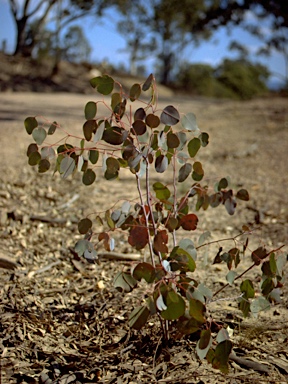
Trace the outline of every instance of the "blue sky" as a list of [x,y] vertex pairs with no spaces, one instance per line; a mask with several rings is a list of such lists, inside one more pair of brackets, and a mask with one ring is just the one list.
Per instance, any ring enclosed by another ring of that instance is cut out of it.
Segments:
[[[248,48],[251,53],[249,59],[253,62],[259,62],[267,66],[271,73],[277,73],[285,77],[285,63],[284,56],[279,53],[274,51],[270,57],[257,56],[256,52],[261,43],[258,39],[252,36],[241,28],[236,27],[229,36],[224,28],[215,33],[212,39],[207,42],[203,42],[199,47],[189,47],[185,52],[183,59],[192,62],[208,63],[214,66],[219,64],[225,58],[234,58],[237,56],[236,52],[231,52],[228,48],[231,40],[237,40]],[[116,15],[110,12],[110,18],[98,20],[87,17],[84,22],[79,23],[84,30],[86,36],[92,49],[91,57],[92,61],[101,62],[103,59],[116,64],[123,64],[128,68],[129,58],[128,54],[124,52],[126,44],[125,39],[116,30],[117,19]],[[0,44],[5,38],[7,45],[7,52],[11,54],[15,45],[15,26],[11,14],[8,0],[0,0]],[[148,71],[154,72],[154,60],[150,59],[145,63]],[[280,81],[280,77],[271,75],[269,83],[276,84]]]

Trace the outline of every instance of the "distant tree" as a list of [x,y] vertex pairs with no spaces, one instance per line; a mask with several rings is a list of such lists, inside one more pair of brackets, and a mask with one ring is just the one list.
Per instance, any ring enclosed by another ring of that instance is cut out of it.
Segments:
[[[127,41],[127,49],[130,53],[130,58],[141,57],[141,51],[144,56],[148,57],[147,51],[158,58],[160,69],[160,81],[165,84],[171,81],[174,68],[181,63],[183,50],[189,45],[197,45],[204,39],[211,37],[216,29],[223,26],[243,25],[247,27],[247,12],[251,11],[255,16],[254,22],[259,17],[266,19],[271,18],[273,22],[273,32],[267,45],[284,48],[284,43],[278,32],[287,26],[288,2],[279,0],[197,0],[140,0],[136,2],[132,0],[127,0],[122,8],[123,19],[120,24],[119,29]],[[246,28],[252,31],[252,25]]]
[[77,62],[88,61],[91,52],[91,48],[80,26],[71,26],[65,35],[62,41],[61,46],[62,58],[68,61]]
[[89,57],[91,52],[91,48],[85,36],[81,27],[77,25],[73,25],[75,26],[70,26],[66,33],[57,41],[54,31],[46,29],[42,31],[42,38],[35,47],[35,55],[40,61],[44,59],[51,58],[55,58],[58,49],[59,51],[59,60],[61,59],[73,62],[89,61]]
[[193,94],[209,97],[240,99],[244,100],[257,96],[265,94],[268,90],[265,84],[269,74],[267,68],[259,64],[254,64],[245,59],[230,60],[226,59],[220,65],[215,68],[207,64],[197,64],[185,63],[179,67],[179,71],[176,76],[177,85],[180,89]]
[[260,64],[253,64],[246,60],[242,59],[235,60],[225,59],[221,65],[217,68],[214,75],[217,80],[231,90],[242,100],[249,99],[253,97],[262,95],[268,92],[266,82],[270,74],[266,67]]
[[16,25],[16,42],[14,54],[20,54],[24,56],[31,56],[33,50],[36,44],[41,40],[43,27],[48,19],[60,20],[60,24],[57,29],[61,30],[74,21],[89,15],[101,16],[104,9],[117,3],[119,1],[107,0],[18,0],[9,0],[11,12]]

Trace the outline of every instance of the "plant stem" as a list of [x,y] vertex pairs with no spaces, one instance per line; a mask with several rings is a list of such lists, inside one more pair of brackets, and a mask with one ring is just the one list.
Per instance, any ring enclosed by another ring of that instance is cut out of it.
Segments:
[[148,216],[146,213],[144,201],[141,188],[139,176],[138,176],[136,172],[137,188],[140,199],[141,205],[144,215],[145,219],[145,223],[148,233],[148,241],[149,249],[151,260],[151,262],[154,268],[155,268],[155,262],[153,252],[153,247],[150,234],[149,231],[149,225]]

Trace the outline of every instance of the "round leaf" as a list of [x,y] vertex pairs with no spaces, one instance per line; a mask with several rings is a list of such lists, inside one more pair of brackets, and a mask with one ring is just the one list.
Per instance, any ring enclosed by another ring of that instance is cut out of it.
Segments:
[[88,120],[84,123],[83,128],[83,130],[84,136],[87,141],[90,141],[92,138],[93,133],[95,133],[97,128],[97,124],[95,120]]
[[154,79],[153,74],[150,74],[142,86],[142,90],[145,91],[147,91],[151,86]]
[[44,173],[48,171],[50,167],[50,163],[49,160],[45,159],[41,159],[39,163],[38,164],[38,172],[40,173]]
[[94,171],[91,169],[87,169],[84,173],[82,177],[82,181],[84,185],[88,186],[92,184],[95,180],[96,179],[96,175]]
[[99,76],[94,78],[90,80],[90,83],[92,87],[97,89],[97,90],[100,94],[107,95],[111,93],[114,87],[114,79],[107,75],[102,75],[104,76]]
[[145,121],[147,125],[151,128],[157,128],[159,126],[160,122],[160,121],[159,117],[153,114],[148,114],[146,117]]
[[62,178],[66,179],[68,176],[72,174],[75,168],[75,162],[73,158],[69,156],[67,156],[63,158],[60,165],[60,173],[62,177]]
[[132,125],[133,127],[134,128],[130,131],[133,133],[140,136],[144,134],[145,133],[147,128],[146,129],[146,124],[141,120],[135,120]]
[[29,145],[27,149],[27,156],[29,157],[30,154],[34,152],[38,152],[38,148],[37,144],[33,143]]
[[133,272],[133,276],[136,280],[140,281],[142,278],[148,283],[152,283],[154,280],[156,275],[154,267],[150,264],[145,262],[141,262],[143,263],[139,263],[134,269]]
[[35,141],[38,145],[41,145],[44,141],[47,135],[46,130],[44,128],[41,127],[33,129],[32,136]]
[[168,166],[168,161],[167,157],[163,155],[159,155],[156,159],[155,162],[155,166],[156,172],[161,173],[165,172]]
[[182,297],[173,290],[170,291],[169,290],[165,299],[167,309],[161,312],[161,315],[164,319],[169,320],[174,320],[184,315],[185,311],[185,302]]
[[150,313],[149,309],[145,306],[139,306],[133,310],[129,317],[129,326],[134,329],[139,330],[145,325],[147,321],[150,314]]
[[35,117],[27,117],[24,121],[24,125],[28,134],[31,135],[33,131],[37,126],[38,128],[38,123]]
[[130,95],[130,99],[133,103],[136,99],[138,99],[141,94],[141,86],[139,84],[135,84],[131,87],[129,97]]
[[200,142],[199,138],[193,138],[193,139],[189,141],[188,146],[188,152],[190,157],[193,158],[195,157],[197,153],[201,146],[201,140]]
[[94,119],[96,115],[97,111],[97,104],[95,102],[91,101],[89,101],[86,105],[84,111],[85,115],[85,119],[88,120]]
[[179,121],[180,120],[180,116],[178,111],[174,106],[170,105],[166,107],[165,107],[161,114],[160,119],[161,123],[166,124],[164,125],[171,126],[176,125]]
[[172,132],[168,133],[167,138],[167,144],[168,148],[176,148],[180,145],[180,141],[177,134],[171,133]]
[[180,224],[184,230],[188,230],[189,231],[194,230],[197,228],[198,218],[195,214],[187,214],[181,218]]
[[80,221],[78,224],[78,230],[80,234],[86,234],[92,227],[92,221],[90,219],[86,218],[85,218],[81,220]]
[[153,190],[155,191],[156,195],[156,197],[160,200],[168,200],[171,194],[169,189],[166,186],[159,182],[155,182],[153,185]]
[[190,173],[192,169],[192,165],[189,163],[185,163],[179,170],[178,178],[178,182],[182,182],[186,180]]
[[54,121],[50,126],[48,130],[48,135],[50,135],[54,134],[58,125],[56,121]]
[[146,227],[140,226],[136,226],[131,229],[130,234],[128,238],[128,243],[132,246],[139,250],[145,247],[148,243],[148,232]]
[[32,166],[36,165],[40,162],[41,158],[41,156],[39,152],[37,151],[35,152],[33,152],[29,154],[28,163],[28,164]]
[[237,198],[244,201],[249,201],[249,193],[246,191],[248,190],[242,189],[238,191],[236,195]]
[[146,112],[145,112],[144,108],[139,108],[135,111],[134,116],[134,121],[137,120],[144,120],[146,116]]
[[189,113],[182,117],[181,122],[182,125],[186,130],[191,131],[196,135],[197,135],[201,132],[200,131],[197,124],[195,114],[191,113]]

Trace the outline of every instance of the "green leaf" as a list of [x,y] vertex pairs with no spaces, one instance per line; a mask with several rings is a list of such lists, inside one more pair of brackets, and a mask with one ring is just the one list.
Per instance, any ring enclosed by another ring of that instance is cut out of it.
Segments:
[[197,322],[197,320],[193,318],[189,318],[182,316],[184,317],[180,317],[176,325],[179,332],[185,335],[193,334],[193,333],[197,332],[201,329],[202,323]]
[[95,102],[91,101],[89,101],[86,105],[84,111],[86,121],[87,120],[91,120],[95,118],[97,111],[97,104]]
[[250,306],[251,313],[254,315],[257,315],[260,311],[264,311],[269,309],[270,308],[270,304],[268,300],[262,296],[259,296],[259,297],[253,300]]
[[246,299],[250,298],[254,298],[255,294],[255,292],[252,281],[248,279],[245,280],[241,282],[240,288],[241,292],[245,294],[244,296]]
[[275,288],[273,281],[271,277],[267,277],[269,278],[264,279],[263,283],[262,281],[261,290],[263,295],[266,296]]
[[87,186],[92,185],[96,178],[96,176],[95,172],[91,169],[87,169],[84,173],[82,177],[82,183]]
[[129,133],[122,128],[117,126],[113,126],[104,130],[102,139],[106,142],[113,145],[118,145],[122,144],[125,140],[127,136],[127,135],[125,137],[125,133],[126,133],[128,134]]
[[200,338],[197,343],[196,347],[196,351],[198,356],[202,361],[205,358],[212,344],[211,331],[212,330],[208,329],[206,330],[202,330],[200,334]]
[[43,159],[54,158],[55,156],[55,152],[53,148],[51,147],[42,147],[41,150],[41,158]]
[[111,93],[114,87],[114,79],[107,75],[102,75],[104,76],[99,76],[94,78],[90,80],[90,83],[92,87],[97,89],[97,90],[100,94],[107,95]]
[[199,138],[192,138],[194,139],[190,140],[187,147],[189,155],[192,158],[194,158],[199,150],[201,146],[201,142],[200,142]]
[[108,157],[106,160],[106,170],[104,176],[106,180],[112,180],[118,177],[120,166],[118,160],[112,157]]
[[131,292],[134,287],[136,286],[137,282],[131,275],[131,274],[126,273],[121,271],[116,275],[113,282],[113,286],[119,291]]
[[111,107],[114,113],[115,112],[116,107],[121,104],[122,100],[122,98],[120,94],[121,93],[116,92],[111,95]]
[[153,74],[150,74],[142,86],[142,90],[145,91],[147,91],[151,86],[153,82],[154,78]]
[[86,218],[85,218],[81,220],[80,220],[78,224],[78,230],[80,234],[86,234],[92,227],[92,221],[90,219]]
[[29,154],[28,163],[31,166],[37,165],[40,161],[41,160],[41,156],[39,152],[37,150],[36,152],[32,152]]
[[45,129],[41,127],[38,127],[33,129],[32,136],[35,141],[38,145],[41,145],[44,141],[46,138],[47,134]]
[[132,329],[140,330],[146,323],[150,314],[150,313],[149,309],[145,306],[137,306],[132,312],[129,317],[129,327],[134,328]]
[[139,281],[143,278],[147,283],[153,283],[155,279],[156,273],[155,274],[155,269],[151,264],[144,262],[138,264],[137,265],[134,269],[132,274],[134,278],[138,281]]
[[38,171],[39,173],[43,173],[47,172],[50,168],[50,164],[49,160],[45,159],[41,159],[38,164]]
[[56,129],[58,126],[57,122],[55,120],[50,126],[48,130],[48,135],[51,135],[55,133]]
[[241,298],[239,304],[239,308],[242,312],[245,318],[246,317],[249,315],[250,309],[250,303],[247,299],[243,298]]
[[237,275],[238,274],[234,271],[230,270],[226,276],[226,279],[229,284],[229,285],[233,285],[235,279]]
[[183,315],[184,315],[185,311],[185,302],[182,297],[173,290],[169,291],[168,292],[165,301],[167,308],[166,310],[162,311],[161,310],[161,315],[164,319],[169,320],[173,320],[177,319]]
[[213,368],[219,369],[220,371],[224,373],[228,373],[229,369],[229,367],[228,363],[230,354],[232,350],[232,342],[229,340],[224,340],[224,341],[218,344],[215,350],[215,354],[212,363]]
[[184,250],[178,246],[174,247],[169,257],[171,261],[171,267],[172,271],[176,271],[179,270],[185,272],[189,271],[194,272],[195,268],[196,270],[196,265],[195,261],[188,251]]
[[38,128],[38,123],[35,117],[27,117],[24,121],[24,125],[28,134],[31,135],[33,131],[37,126]]
[[96,132],[97,126],[97,122],[94,120],[88,120],[84,123],[83,128],[83,130],[84,136],[87,141],[90,141],[92,138],[92,134]]
[[178,178],[178,182],[182,182],[185,181],[191,172],[192,168],[192,165],[189,163],[185,163],[179,170]]
[[204,175],[204,171],[200,162],[195,162],[193,165],[193,169],[192,178],[196,181],[201,181]]
[[73,158],[69,156],[67,156],[63,158],[60,165],[60,173],[63,179],[69,178],[67,177],[72,174],[76,166],[75,162]]
[[38,148],[37,144],[33,143],[32,143],[28,146],[26,154],[27,154],[28,158],[30,154],[34,152],[38,152]]
[[190,316],[197,320],[200,324],[204,324],[206,321],[204,314],[206,311],[205,305],[200,301],[195,299],[191,299],[190,301],[189,299],[189,312]]
[[226,189],[228,186],[228,180],[225,178],[223,178],[219,181],[217,190],[220,191],[223,189]]
[[155,168],[156,172],[161,173],[165,172],[168,166],[168,160],[166,156],[164,155],[160,155],[156,158],[155,163]]
[[160,120],[162,124],[169,126],[171,126],[175,125],[179,122],[180,118],[179,112],[178,111],[174,106],[170,105],[166,107],[165,107],[162,112],[160,116]]
[[138,99],[141,94],[141,88],[140,84],[136,84],[132,85],[132,86],[130,90],[130,93],[129,94],[131,102],[133,102]]
[[198,135],[200,132],[196,121],[196,117],[194,113],[189,113],[182,117],[181,122],[182,125],[186,130],[191,131],[196,135]]
[[199,246],[203,245],[207,240],[210,236],[211,238],[211,233],[210,231],[206,231],[202,233],[199,238],[198,243]]
[[91,250],[93,248],[93,244],[86,239],[80,239],[76,244],[74,249],[76,253],[77,253],[79,257],[83,256],[85,251],[88,249]]
[[236,197],[237,198],[244,201],[249,201],[249,195],[248,191],[244,189],[241,189],[237,192]]
[[96,164],[99,158],[99,152],[100,151],[96,150],[91,149],[89,152],[89,159],[92,164]]
[[159,182],[155,182],[153,185],[153,189],[156,195],[157,199],[166,201],[167,200],[168,200],[171,194],[170,190],[164,185],[163,184]]
[[201,142],[202,147],[206,147],[208,145],[209,141],[209,137],[208,133],[204,132],[202,132],[199,137],[199,138]]

